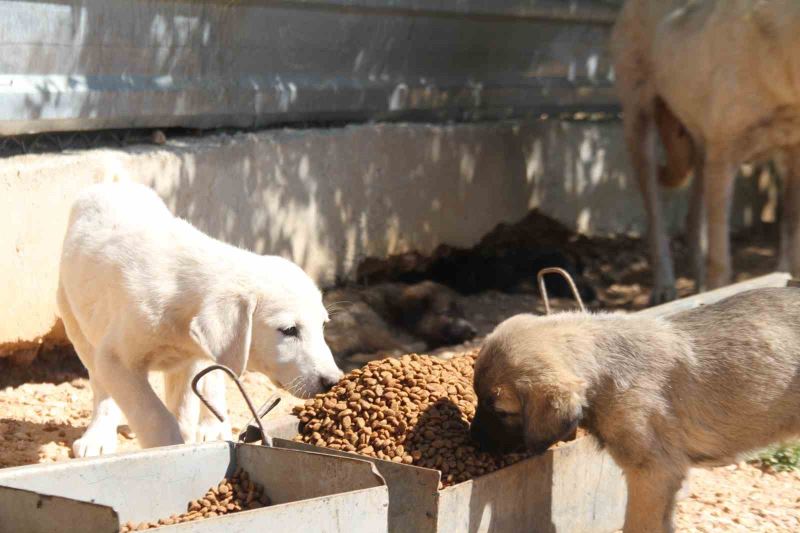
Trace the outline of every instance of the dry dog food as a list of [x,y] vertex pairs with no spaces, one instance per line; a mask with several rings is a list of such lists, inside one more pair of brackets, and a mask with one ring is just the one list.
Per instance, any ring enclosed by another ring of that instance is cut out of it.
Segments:
[[442,474],[442,486],[452,485],[496,470],[525,458],[526,454],[511,454],[499,456],[479,451],[470,439],[469,426],[475,412],[477,401],[472,384],[474,362],[477,352],[447,360],[413,354],[401,357],[370,362],[365,367],[351,371],[332,390],[308,400],[294,411],[301,421],[301,431],[296,440],[318,446],[357,453],[381,459],[440,470]]
[[245,510],[255,509],[270,505],[270,500],[264,492],[263,487],[249,479],[248,473],[239,468],[231,479],[223,479],[217,486],[210,488],[204,496],[187,504],[187,512],[154,522],[145,522],[137,524],[129,522],[122,526],[119,533],[126,533],[157,528],[163,526],[229,514]]

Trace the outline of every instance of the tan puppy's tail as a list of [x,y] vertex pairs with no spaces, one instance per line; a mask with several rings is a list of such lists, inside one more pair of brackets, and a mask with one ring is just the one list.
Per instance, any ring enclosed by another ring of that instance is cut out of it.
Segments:
[[667,105],[661,98],[657,98],[655,108],[655,120],[666,155],[666,165],[659,166],[658,173],[658,180],[661,185],[667,188],[673,189],[682,187],[688,182],[692,172],[692,164],[694,157],[694,144],[688,132]]

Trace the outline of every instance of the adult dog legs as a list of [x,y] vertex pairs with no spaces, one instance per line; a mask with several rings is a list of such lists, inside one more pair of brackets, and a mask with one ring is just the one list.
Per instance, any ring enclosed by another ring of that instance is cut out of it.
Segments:
[[659,199],[655,155],[656,151],[657,132],[651,111],[641,110],[637,112],[625,113],[624,118],[625,136],[632,159],[633,168],[643,196],[648,222],[648,239],[650,247],[650,256],[654,277],[654,287],[650,299],[652,304],[658,304],[676,298],[675,279],[667,232]]
[[704,192],[704,199],[707,221],[708,243],[708,252],[706,260],[707,274],[706,279],[708,289],[718,288],[729,283],[731,278],[731,261],[729,227],[730,213],[734,175],[738,165],[732,162],[729,154],[708,150],[703,172]]
[[703,173],[704,161],[701,149],[697,149],[693,161],[694,174],[690,189],[689,208],[687,216],[687,233],[692,273],[695,280],[697,292],[703,292],[706,288],[706,276],[705,265],[708,249],[706,219],[704,205],[704,182]]
[[781,220],[781,229],[779,271],[790,271],[793,277],[800,277],[800,146],[796,146],[786,150],[786,171],[784,177],[783,206]]

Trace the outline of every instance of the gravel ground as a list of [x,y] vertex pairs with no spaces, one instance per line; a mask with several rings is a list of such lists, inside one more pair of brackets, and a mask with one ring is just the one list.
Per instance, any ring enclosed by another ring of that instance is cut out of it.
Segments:
[[[73,354],[54,353],[47,355],[35,368],[14,372],[0,366],[0,452],[0,468],[35,463],[54,462],[70,458],[71,443],[81,436],[91,417],[92,396],[88,378]],[[301,401],[275,388],[267,378],[258,374],[246,373],[242,381],[257,408],[273,394],[280,394],[283,400],[269,416],[288,414],[292,406]],[[234,437],[251,418],[248,410],[235,385],[231,381],[226,388]],[[140,449],[134,434],[124,426],[118,433],[118,452]],[[161,375],[155,374],[150,378],[156,391],[161,393],[162,383]]]
[[[81,435],[91,416],[91,392],[88,381],[78,363],[68,355],[48,354],[41,363],[24,371],[11,371],[0,366],[0,467],[6,467],[66,460],[70,457],[70,444]],[[695,470],[692,475],[689,496],[679,504],[677,523],[679,531],[728,531],[749,532],[800,531],[800,473],[767,473],[747,463],[709,470]],[[264,376],[247,373],[242,380],[256,405],[260,405],[276,390]],[[250,418],[245,405],[234,386],[229,384],[228,395],[233,426],[237,434]],[[118,435],[119,451],[139,449],[135,436],[123,428]],[[284,394],[285,399],[275,411],[275,415],[287,413],[298,400]],[[153,377],[154,384],[159,391],[159,378]],[[450,355],[449,351],[441,350],[444,357]]]
[[[18,367],[0,359],[0,468],[65,460],[69,459],[71,443],[81,435],[90,418],[92,405],[91,391],[85,371],[70,351],[45,353],[29,367]],[[692,472],[689,496],[679,503],[677,524],[680,531],[800,531],[800,477],[799,473],[767,473],[752,465],[742,463],[734,466]],[[642,244],[628,241],[589,262],[589,276],[601,289],[601,299],[606,307],[635,310],[646,306],[649,277]],[[468,312],[483,335],[501,319],[514,313],[539,309],[541,304],[532,294],[512,295],[497,293],[484,293],[473,297],[467,302]],[[736,258],[737,280],[770,272],[774,267],[774,241],[748,243],[738,248]],[[243,381],[255,404],[260,406],[276,389],[264,376],[245,374]],[[250,417],[236,387],[228,382],[228,396],[233,427],[236,435]],[[139,448],[135,436],[123,427],[119,433],[119,452]],[[273,415],[286,414],[298,400],[281,392],[284,399]],[[691,293],[692,283],[683,277],[678,283],[681,296]],[[465,348],[457,347],[438,351],[445,357]],[[160,378],[154,375],[155,390],[160,390]],[[685,264],[677,247],[678,265]],[[556,307],[567,307],[570,302],[556,302]]]
[[678,503],[677,530],[691,532],[777,532],[800,531],[800,475],[797,471],[785,473],[768,473],[747,463],[707,470],[695,470],[691,478],[689,497]]

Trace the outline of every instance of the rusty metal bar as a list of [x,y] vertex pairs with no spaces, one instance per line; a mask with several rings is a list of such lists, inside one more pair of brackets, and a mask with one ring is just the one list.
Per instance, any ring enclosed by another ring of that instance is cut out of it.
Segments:
[[549,267],[543,269],[538,272],[537,276],[540,292],[544,302],[547,315],[551,314],[551,310],[548,296],[544,280],[544,276],[551,273],[561,275],[568,283],[575,299],[579,306],[582,312],[586,312],[586,309],[578,290],[570,274],[564,269],[556,267]]
[[[197,373],[192,382],[192,390],[209,410],[222,422],[225,420],[225,416],[217,411],[215,407],[209,402],[197,388],[199,380],[207,374],[216,370],[222,370],[235,382],[257,424],[263,445],[272,447],[272,440],[265,432],[259,416],[249,396],[235,373],[229,367],[219,364],[215,364],[209,366]],[[280,402],[278,397],[274,404],[265,411],[267,412]]]

